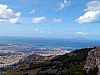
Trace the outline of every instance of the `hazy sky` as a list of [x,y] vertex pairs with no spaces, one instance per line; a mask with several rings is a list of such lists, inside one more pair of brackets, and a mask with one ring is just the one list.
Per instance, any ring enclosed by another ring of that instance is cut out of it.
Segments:
[[44,37],[67,38],[78,37],[82,37],[91,38],[91,37],[95,38],[99,38],[100,36],[100,0],[0,0],[0,36],[19,36],[36,37]]

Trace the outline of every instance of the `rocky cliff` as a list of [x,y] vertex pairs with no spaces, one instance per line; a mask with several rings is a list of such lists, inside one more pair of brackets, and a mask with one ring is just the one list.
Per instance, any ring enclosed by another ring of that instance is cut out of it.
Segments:
[[[88,57],[87,55],[86,63],[84,67],[88,74],[91,72],[95,71],[95,74],[97,71],[97,75],[100,75],[100,48],[94,48],[96,49],[92,49],[92,50],[88,52]],[[93,75],[93,74],[92,73],[92,75]]]

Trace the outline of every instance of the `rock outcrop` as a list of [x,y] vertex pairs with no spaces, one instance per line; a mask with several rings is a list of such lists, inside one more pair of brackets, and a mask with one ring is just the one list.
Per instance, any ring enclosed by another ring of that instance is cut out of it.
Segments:
[[97,75],[100,75],[100,48],[96,48],[88,52],[88,54],[85,66],[84,67],[88,74],[91,70],[93,71],[94,69],[96,73],[97,70]]

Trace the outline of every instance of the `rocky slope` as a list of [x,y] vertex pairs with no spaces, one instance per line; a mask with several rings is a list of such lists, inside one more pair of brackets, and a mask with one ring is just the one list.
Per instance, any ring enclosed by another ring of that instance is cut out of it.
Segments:
[[[100,48],[96,48],[94,49],[89,52],[88,51],[88,55],[85,66],[84,67],[87,72],[87,73],[91,73],[91,70],[93,73],[93,71],[97,72],[97,75],[100,75]],[[92,73],[92,75],[93,75],[93,74]]]
[[[98,50],[94,48],[84,48],[86,49],[81,49],[74,51],[73,52],[62,55],[61,55],[54,57],[50,57],[52,56],[47,57],[35,55],[31,55],[27,57],[24,61],[22,61],[15,66],[17,67],[11,68],[11,67],[4,69],[6,71],[4,75],[96,75],[98,69],[97,68],[95,64],[95,60],[94,57],[92,61],[91,59],[92,55],[91,56],[92,52],[94,52]],[[93,64],[92,66],[89,64]],[[93,70],[90,69],[94,68],[93,69]],[[94,54],[93,56],[95,57]],[[94,63],[89,63],[92,62]],[[88,67],[88,71],[87,69]]]

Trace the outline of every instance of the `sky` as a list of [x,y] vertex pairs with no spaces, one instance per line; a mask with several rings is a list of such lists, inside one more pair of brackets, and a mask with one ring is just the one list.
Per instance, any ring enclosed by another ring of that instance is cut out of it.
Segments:
[[86,38],[99,39],[100,35],[100,0],[63,0],[0,0],[0,36],[16,36],[33,37],[38,37],[55,38]]

